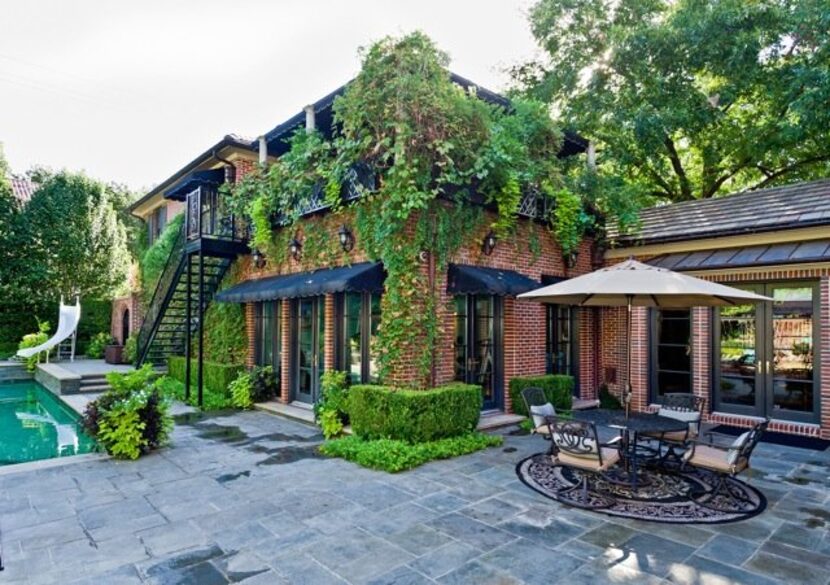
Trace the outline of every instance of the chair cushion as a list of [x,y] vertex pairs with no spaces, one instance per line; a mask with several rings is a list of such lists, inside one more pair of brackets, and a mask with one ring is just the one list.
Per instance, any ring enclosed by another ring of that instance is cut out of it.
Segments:
[[751,432],[745,432],[738,437],[737,437],[730,447],[728,451],[727,457],[727,461],[729,465],[733,465],[737,462],[741,449],[745,444],[749,438]]
[[554,462],[561,465],[569,466],[592,471],[605,471],[617,463],[620,458],[619,452],[615,449],[602,447],[602,465],[596,453],[589,457],[576,456],[560,451],[554,458]]
[[701,413],[698,411],[686,411],[660,407],[657,413],[658,415],[686,422],[689,424],[690,433],[696,435],[697,433],[701,417]]
[[535,432],[539,434],[545,435],[549,435],[550,433],[550,429],[548,425],[546,423],[542,425],[535,428]]
[[732,463],[728,461],[728,452],[720,448],[704,445],[697,445],[692,453],[691,450],[686,453],[690,454],[686,458],[686,462],[696,467],[700,467],[723,473],[736,473],[743,470],[746,466],[744,461],[737,467]]
[[546,403],[542,405],[532,405],[530,408],[530,413],[533,421],[534,427],[538,429],[541,426],[546,426],[545,417],[548,416],[556,416],[556,412],[554,406],[550,403]]

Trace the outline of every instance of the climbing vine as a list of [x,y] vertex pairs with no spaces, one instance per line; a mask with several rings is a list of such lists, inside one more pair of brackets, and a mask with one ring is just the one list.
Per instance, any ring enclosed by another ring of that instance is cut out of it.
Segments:
[[[393,364],[412,364],[426,382],[439,329],[434,308],[437,296],[425,262],[431,262],[439,271],[471,236],[492,229],[502,238],[516,229],[516,211],[527,188],[552,193],[563,186],[558,157],[562,139],[544,104],[522,101],[499,105],[480,100],[474,91],[453,83],[447,69],[450,59],[423,34],[417,32],[401,38],[386,38],[361,51],[362,70],[333,105],[335,128],[330,139],[317,132],[297,131],[289,142],[287,152],[264,169],[246,177],[235,189],[233,200],[238,212],[249,216],[253,231],[252,242],[276,266],[285,261],[289,239],[302,232],[304,261],[318,264],[339,260],[329,231],[308,220],[298,221],[310,198],[324,196],[335,218],[344,213],[351,218],[361,250],[371,259],[382,261],[387,273],[378,344],[381,377],[393,372]],[[373,188],[363,187],[362,197],[343,209],[341,187],[350,168],[359,163],[374,170]],[[580,237],[571,218],[580,200],[561,197],[568,210],[553,218],[552,230],[562,233],[564,249]],[[472,197],[498,211],[495,217],[468,203]]]

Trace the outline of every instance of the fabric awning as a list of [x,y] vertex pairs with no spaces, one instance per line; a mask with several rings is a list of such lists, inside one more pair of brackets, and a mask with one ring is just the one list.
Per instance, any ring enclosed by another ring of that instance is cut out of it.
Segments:
[[514,296],[538,288],[540,282],[514,271],[468,265],[450,264],[448,270],[447,292],[454,294],[490,294],[502,296]]
[[225,182],[225,173],[224,169],[214,169],[210,170],[196,171],[187,176],[184,180],[165,193],[165,197],[169,199],[184,200],[188,194],[197,188],[203,186],[218,186]]
[[285,298],[307,297],[340,292],[382,292],[385,275],[382,263],[361,263],[350,266],[320,269],[315,271],[276,276],[246,281],[219,292],[216,296],[217,301],[239,303],[264,301]]

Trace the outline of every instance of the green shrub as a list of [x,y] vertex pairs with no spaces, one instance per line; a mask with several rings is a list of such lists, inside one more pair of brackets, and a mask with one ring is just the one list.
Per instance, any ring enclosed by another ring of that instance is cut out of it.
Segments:
[[0,341],[0,360],[8,358],[14,356],[16,352],[19,347],[19,342],[11,341]]
[[111,344],[115,341],[108,332],[100,332],[94,335],[87,346],[85,354],[87,358],[99,359],[104,356],[106,346]]
[[111,388],[94,401],[88,404],[83,417],[83,427],[92,436],[115,458],[136,459],[142,454],[161,446],[167,441],[173,424],[163,378],[157,379],[152,368],[149,364],[139,370],[125,374],[111,373],[106,376]]
[[509,387],[509,392],[514,413],[524,416],[529,416],[521,394],[522,390],[529,387],[537,387],[543,390],[548,400],[558,412],[562,411],[567,412],[572,409],[573,393],[575,382],[573,376],[561,375],[545,375],[541,376],[516,377],[510,380]]
[[[49,323],[45,321],[38,321],[39,332],[24,335],[18,345],[18,349],[23,349],[35,347],[47,341],[50,338],[48,334],[50,327]],[[40,362],[40,357],[44,352],[39,353],[24,360],[25,366],[27,371],[32,372],[36,369],[36,365]]]
[[[229,397],[228,389],[230,385],[244,370],[244,366],[204,361],[203,366],[203,378],[204,388]],[[168,375],[182,382],[185,382],[185,358],[181,356],[169,356],[168,361]],[[196,383],[198,363],[196,359],[191,359],[191,385]]]
[[623,407],[622,403],[619,398],[612,394],[606,384],[602,384],[599,389],[600,408],[615,410],[621,410]]
[[249,373],[251,384],[251,399],[253,403],[263,402],[274,399],[277,393],[277,380],[272,366],[254,366]]
[[328,439],[340,435],[348,421],[348,404],[347,373],[342,371],[326,371],[321,378],[321,399],[314,405],[315,417],[324,435]]
[[251,376],[246,372],[241,372],[236,379],[231,382],[229,389],[233,406],[244,409],[248,409],[252,407],[254,402],[252,398],[252,385]]
[[503,440],[502,436],[471,432],[463,435],[414,444],[406,441],[389,439],[366,440],[356,436],[349,436],[328,441],[319,448],[322,454],[333,457],[340,457],[366,467],[394,473],[416,467],[432,460],[445,459],[481,450],[488,447],[501,445]]
[[397,439],[413,443],[431,441],[443,438],[462,435],[475,430],[479,419],[482,402],[481,387],[458,383],[454,383],[430,390],[405,390],[373,385],[356,385],[349,388],[348,410],[353,432],[364,439]]
[[149,301],[154,293],[158,281],[163,271],[183,224],[185,214],[182,213],[173,218],[167,225],[158,238],[146,251],[139,260],[141,276],[142,292],[145,296],[145,300]]
[[[112,317],[112,302],[109,300],[100,300],[87,298],[81,300],[81,319],[78,324],[77,332],[76,351],[76,355],[89,355],[87,352],[90,344],[96,335],[103,331],[109,331]],[[70,299],[70,304],[74,303],[74,299]]]
[[137,356],[137,335],[130,335],[125,343],[122,355],[124,362],[129,363],[135,363]]

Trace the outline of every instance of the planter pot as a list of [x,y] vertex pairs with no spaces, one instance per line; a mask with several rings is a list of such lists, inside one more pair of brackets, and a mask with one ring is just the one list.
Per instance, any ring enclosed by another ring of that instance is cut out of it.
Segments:
[[123,349],[124,349],[122,345],[109,345],[105,347],[105,362],[111,364],[119,364],[123,363]]

